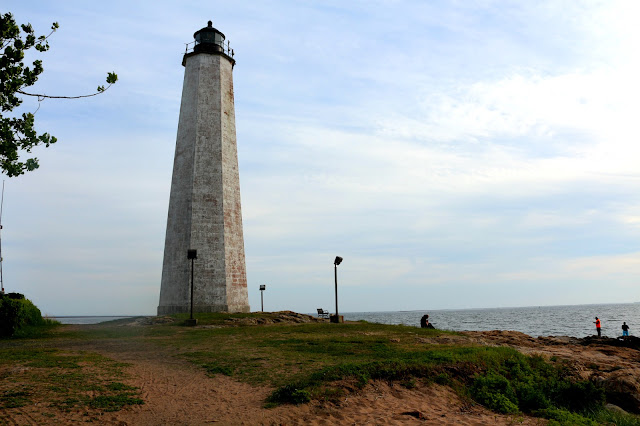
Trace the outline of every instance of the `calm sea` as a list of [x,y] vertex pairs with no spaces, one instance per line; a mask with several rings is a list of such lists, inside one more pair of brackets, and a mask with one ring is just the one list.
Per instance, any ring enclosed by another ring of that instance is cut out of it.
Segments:
[[58,321],[63,324],[97,324],[97,323],[109,321],[126,318],[130,318],[132,316],[57,316],[55,317],[47,317],[51,319]]
[[452,310],[377,312],[357,312],[341,313],[345,320],[365,320],[371,322],[386,324],[399,324],[419,327],[419,321],[423,314],[429,314],[430,321],[436,328],[457,331],[510,330],[519,331],[534,337],[541,336],[562,336],[583,337],[596,334],[594,322],[597,315],[602,322],[602,334],[611,337],[616,337],[622,334],[621,326],[624,320],[629,326],[631,335],[640,335],[640,303],[610,304],[499,308]]
[[[356,321],[361,320],[384,324],[398,324],[418,327],[421,316],[426,313],[430,315],[430,321],[436,328],[457,331],[510,330],[519,331],[534,337],[541,336],[564,336],[583,337],[595,334],[595,315],[601,319],[603,336],[615,337],[621,335],[621,326],[624,320],[629,326],[631,335],[640,335],[640,302],[629,304],[611,304],[500,308],[418,311],[360,312],[351,312],[341,313],[346,320]],[[61,316],[53,318],[64,324],[92,324],[124,318],[128,316]]]

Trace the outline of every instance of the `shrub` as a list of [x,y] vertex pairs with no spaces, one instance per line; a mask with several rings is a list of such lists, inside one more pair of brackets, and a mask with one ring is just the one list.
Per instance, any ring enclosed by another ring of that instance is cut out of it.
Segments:
[[565,368],[547,363],[540,357],[527,357],[521,354],[513,354],[499,363],[494,363],[485,374],[476,375],[470,388],[470,393],[473,398],[493,410],[503,413],[512,413],[520,411],[529,412],[545,412],[545,410],[558,415],[559,419],[548,417],[556,421],[564,421],[560,417],[566,413],[573,412],[583,413],[589,410],[599,410],[605,402],[604,390],[592,382],[581,380],[569,376]]
[[304,389],[305,385],[303,384],[294,384],[290,385],[286,385],[281,387],[275,391],[267,398],[267,402],[279,404],[285,403],[298,405],[306,403],[311,400],[311,394],[308,390]]
[[604,391],[601,387],[597,387],[593,382],[586,381],[574,382],[564,381],[560,382],[555,392],[555,399],[560,407],[564,407],[572,411],[582,412],[586,410],[601,408],[605,402],[605,395]]
[[0,295],[0,337],[12,337],[17,331],[26,326],[36,326],[43,325],[45,322],[42,317],[39,309],[29,300],[19,293],[11,293],[4,295]]
[[23,294],[12,292],[8,293],[6,295],[9,299],[20,300],[24,300],[25,298],[25,296]]
[[473,384],[471,391],[475,399],[489,408],[500,413],[514,413],[519,411],[518,408],[516,394],[510,382],[503,376],[491,373],[489,375],[477,377]]

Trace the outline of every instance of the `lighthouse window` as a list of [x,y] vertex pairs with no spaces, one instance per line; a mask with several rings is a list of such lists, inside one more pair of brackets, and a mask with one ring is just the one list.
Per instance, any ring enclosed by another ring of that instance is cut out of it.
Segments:
[[215,44],[220,45],[218,46],[223,46],[224,38],[221,33],[215,33]]
[[215,44],[222,47],[224,46],[224,37],[221,33],[215,32],[202,32],[196,35],[195,40],[196,44],[200,44],[204,43],[209,44]]

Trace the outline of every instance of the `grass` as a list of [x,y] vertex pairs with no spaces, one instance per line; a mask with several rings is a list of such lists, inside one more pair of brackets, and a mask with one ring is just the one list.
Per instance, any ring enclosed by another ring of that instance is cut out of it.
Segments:
[[[181,351],[181,356],[208,369],[213,366],[220,371],[249,383],[277,386],[282,385],[306,372],[340,364],[349,360],[359,362],[367,362],[373,359],[387,359],[394,356],[399,347],[404,347],[408,358],[415,357],[412,353],[418,336],[426,334],[418,329],[400,326],[387,326],[364,323],[344,325],[319,323],[303,324],[272,325],[267,327],[235,327],[204,329],[194,329],[187,333],[178,334],[163,344]],[[437,335],[443,332],[431,331],[432,335]],[[391,339],[399,340],[392,343]]]
[[55,418],[61,412],[77,409],[92,408],[103,412],[119,410],[128,405],[143,404],[142,400],[138,398],[138,389],[115,380],[126,376],[123,370],[126,365],[112,360],[95,353],[78,351],[69,353],[46,345],[52,340],[43,340],[22,340],[17,345],[15,340],[10,341],[10,345],[0,345],[0,409],[18,408],[33,404],[35,400],[40,403],[45,402],[40,410],[44,416]]
[[138,390],[123,383],[124,366],[96,354],[80,352],[66,353],[54,348],[57,340],[130,342],[132,347],[163,352],[200,366],[210,375],[222,374],[247,383],[271,386],[275,389],[265,404],[305,403],[313,399],[335,400],[373,380],[384,380],[409,388],[430,383],[448,385],[464,397],[503,413],[527,413],[549,419],[550,424],[608,424],[638,425],[638,417],[603,409],[603,391],[592,383],[577,380],[561,360],[525,356],[510,348],[432,343],[438,338],[456,333],[403,326],[374,324],[363,322],[344,324],[317,323],[254,325],[277,320],[277,314],[256,313],[252,314],[197,314],[198,323],[206,327],[184,327],[182,322],[188,315],[176,316],[177,322],[140,327],[123,326],[122,320],[84,328],[71,332],[65,328],[35,340],[0,341],[0,370],[9,363],[27,368],[18,381],[0,377],[0,408],[10,408],[42,397],[43,387],[53,407],[62,411],[84,407],[102,411],[116,410],[143,402],[138,397]]

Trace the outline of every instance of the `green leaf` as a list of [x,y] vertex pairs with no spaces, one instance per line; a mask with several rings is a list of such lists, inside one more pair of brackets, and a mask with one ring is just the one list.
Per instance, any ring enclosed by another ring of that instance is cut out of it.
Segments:
[[118,79],[117,74],[114,72],[109,72],[107,78],[106,77],[106,82],[110,84],[114,84]]
[[32,159],[28,159],[26,162],[26,168],[28,171],[32,171],[38,168],[39,168],[38,158],[32,158]]

